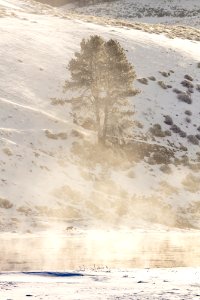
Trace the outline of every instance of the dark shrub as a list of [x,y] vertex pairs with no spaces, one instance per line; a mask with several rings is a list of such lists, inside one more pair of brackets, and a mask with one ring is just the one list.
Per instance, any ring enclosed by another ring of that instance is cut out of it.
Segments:
[[166,89],[167,89],[167,85],[162,81],[158,81],[158,84],[161,88]]
[[143,84],[148,85],[148,79],[146,78],[138,78],[137,81]]
[[194,89],[192,88],[188,88],[188,92],[190,93],[194,93]]
[[173,92],[177,94],[181,94],[182,92],[182,91],[176,88],[175,89],[174,87]]
[[171,136],[172,135],[170,130],[165,130],[165,136]]
[[154,76],[151,76],[147,78],[152,81],[156,81],[156,78]]
[[169,165],[162,165],[160,168],[160,169],[163,173],[170,174],[172,173],[172,171]]
[[187,74],[183,77],[186,79],[190,81],[193,81],[193,77]]
[[164,123],[166,123],[168,125],[173,125],[173,121],[171,117],[168,115],[163,116],[165,117]]
[[172,125],[170,129],[175,133],[179,133],[183,131],[178,127],[178,126],[174,124],[175,125]]
[[185,120],[187,123],[191,123],[191,120],[188,116]]
[[153,127],[150,128],[150,132],[151,132],[153,136],[159,137],[163,137],[170,136],[171,134],[171,132],[167,130],[165,131],[163,131],[160,124],[154,124]]
[[189,94],[185,93],[179,93],[181,94],[177,94],[179,95],[177,96],[179,100],[188,104],[191,104],[192,102],[191,96]]
[[2,198],[0,198],[0,208],[9,209],[13,207],[13,205],[9,200]]
[[160,71],[159,73],[163,76],[165,77],[169,77],[170,76],[170,72]]
[[[188,148],[182,145],[180,146],[180,150],[185,152],[188,151]],[[186,135],[186,134],[185,133],[185,135]]]
[[197,134],[196,137],[199,141],[200,139],[200,134]]
[[188,135],[183,131],[180,131],[179,133],[180,137],[184,138]]
[[153,152],[152,159],[156,162],[154,163],[161,164],[169,164],[171,162],[171,158],[168,154],[167,156],[167,153],[155,152],[154,154]]
[[135,126],[136,126],[141,129],[144,127],[142,123],[137,120],[134,121]]
[[186,79],[182,81],[181,84],[185,87],[189,88],[193,88],[194,86],[192,82]]
[[192,114],[193,113],[189,110],[186,110],[185,113],[186,115],[191,116]]
[[189,142],[195,145],[199,145],[199,141],[197,137],[194,135],[190,135],[187,137]]

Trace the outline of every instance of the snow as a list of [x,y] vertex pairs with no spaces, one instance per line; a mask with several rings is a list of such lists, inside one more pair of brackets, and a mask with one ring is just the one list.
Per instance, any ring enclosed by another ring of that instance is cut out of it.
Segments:
[[59,300],[70,299],[97,299],[140,299],[144,300],[151,299],[183,299],[188,300],[192,299],[196,300],[200,298],[199,289],[199,284],[200,268],[178,268],[176,269],[157,269],[107,270],[87,270],[81,273],[83,276],[72,274],[53,273],[48,277],[46,272],[42,273],[0,273],[1,280],[0,285],[0,296],[4,299],[11,299],[20,300],[29,298],[38,298],[42,300],[46,300],[61,299]]
[[143,22],[148,23],[154,24],[158,23],[165,24],[176,24],[192,26],[199,28],[200,26],[199,17],[199,13],[200,5],[198,0],[174,0],[170,1],[162,0],[139,0],[141,1],[133,0],[119,0],[115,1],[107,2],[101,3],[101,2],[94,5],[86,5],[81,7],[75,6],[64,5],[61,9],[67,10],[71,9],[79,13],[112,18],[119,19],[123,19],[131,21]]
[[17,6],[11,3],[10,1],[3,0],[0,2],[0,6],[4,7],[9,8],[19,9],[19,6]]

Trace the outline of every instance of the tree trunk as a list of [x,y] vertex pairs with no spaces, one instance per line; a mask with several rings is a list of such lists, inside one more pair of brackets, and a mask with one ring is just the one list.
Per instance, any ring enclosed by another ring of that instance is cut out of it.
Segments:
[[102,139],[102,143],[105,145],[107,133],[108,118],[108,105],[106,102],[105,109],[104,113],[105,113],[104,119],[103,130]]
[[98,101],[97,99],[94,99],[95,107],[95,111],[96,119],[97,127],[98,143],[101,143],[102,137],[101,138],[101,133],[100,118],[100,114],[99,110]]

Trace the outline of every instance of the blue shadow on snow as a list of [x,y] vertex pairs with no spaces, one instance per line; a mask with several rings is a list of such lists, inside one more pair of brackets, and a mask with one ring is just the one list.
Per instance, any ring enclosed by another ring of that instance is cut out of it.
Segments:
[[80,276],[84,276],[83,274],[79,273],[63,272],[22,272],[22,274],[29,275],[45,276],[54,277],[71,277]]

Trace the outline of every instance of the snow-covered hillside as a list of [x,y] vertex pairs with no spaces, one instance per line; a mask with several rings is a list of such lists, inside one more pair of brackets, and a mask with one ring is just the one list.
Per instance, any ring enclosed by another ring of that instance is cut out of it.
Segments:
[[[200,154],[199,150],[200,128],[199,118],[200,112],[200,88],[199,83],[200,42],[177,38],[171,39],[163,34],[150,33],[124,27],[104,26],[81,20],[70,14],[30,1],[0,0],[0,71],[1,75],[0,88],[0,149],[1,157],[0,192],[1,230],[28,230],[23,224],[28,224],[29,231],[33,231],[47,225],[43,222],[50,217],[59,220],[63,219],[68,223],[73,222],[73,225],[97,226],[104,225],[135,227],[145,224],[162,223],[166,225],[183,227],[194,226],[200,227],[199,219],[200,209],[199,203],[200,195]],[[66,66],[80,46],[81,39],[97,33],[107,39],[116,38],[126,50],[129,61],[134,65],[138,79],[135,84],[141,93],[132,99],[135,107],[135,126],[131,143],[126,155],[111,149],[101,151],[93,145],[95,134],[92,130],[81,128],[73,123],[70,114],[70,106],[54,106],[54,99],[67,97],[62,92],[63,83],[69,76]]]
[[73,8],[68,4],[63,7],[65,9],[72,9],[77,12],[84,14],[115,18],[119,19],[123,19],[131,21],[135,21],[151,23],[174,24],[180,24],[184,25],[193,26],[200,28],[200,4],[198,0],[189,0],[191,1],[183,0],[139,0],[141,1],[133,0],[116,0],[112,1],[105,1],[98,3],[97,1],[95,5],[87,5],[79,7],[75,4]]

